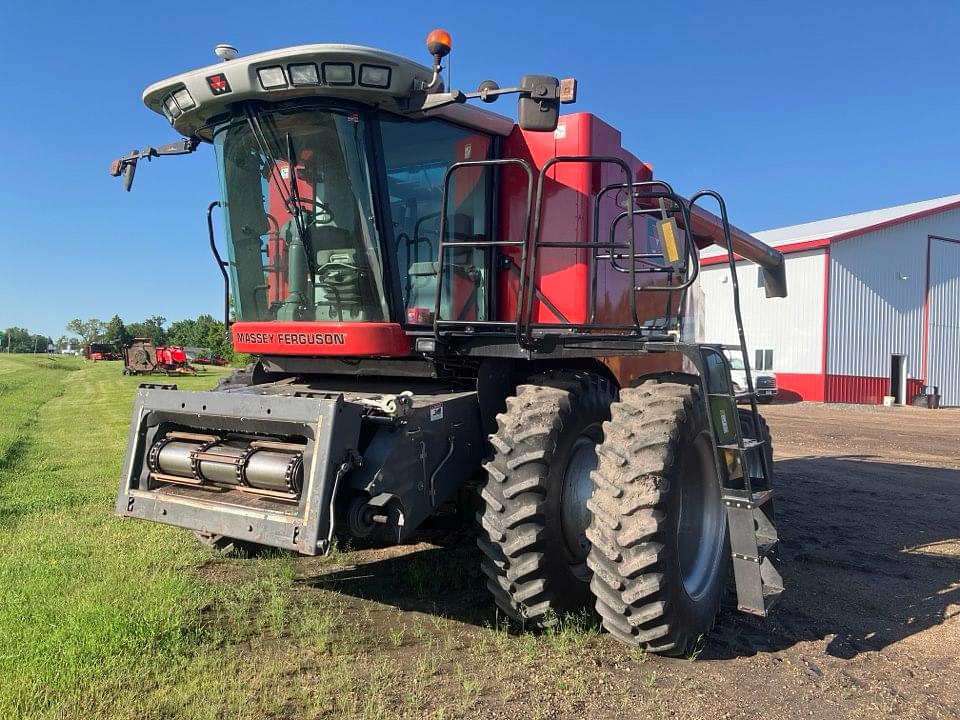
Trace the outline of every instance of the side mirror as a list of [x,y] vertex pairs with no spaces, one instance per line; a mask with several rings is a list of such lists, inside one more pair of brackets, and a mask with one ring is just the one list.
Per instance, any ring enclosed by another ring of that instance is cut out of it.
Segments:
[[557,77],[537,75],[527,75],[521,79],[521,92],[518,102],[518,122],[521,128],[525,130],[546,132],[555,130],[558,125],[560,105],[560,82]]
[[136,169],[137,161],[135,160],[127,163],[123,173],[125,191],[129,192],[131,189]]
[[115,160],[111,163],[110,172],[110,176],[117,177],[123,174],[124,182],[124,188],[128,193],[131,189],[133,180],[135,173],[138,158],[136,150],[133,150],[130,156]]

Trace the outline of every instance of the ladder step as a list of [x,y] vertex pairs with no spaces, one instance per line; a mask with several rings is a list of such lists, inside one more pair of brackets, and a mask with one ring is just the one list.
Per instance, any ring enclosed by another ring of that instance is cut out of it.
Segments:
[[[765,445],[765,440],[749,438],[742,438],[742,448],[744,450],[750,450]],[[736,443],[718,444],[720,449],[737,451],[741,449],[741,447]]]
[[763,609],[737,604],[740,611],[763,617],[766,617],[783,595],[783,588],[768,586],[764,586],[762,595]]
[[764,490],[756,491],[749,495],[746,491],[733,489],[726,489],[722,497],[723,502],[728,505],[734,505],[738,507],[755,508],[763,505],[773,498],[773,490]]
[[720,392],[714,393],[709,393],[709,397],[714,398],[722,398],[740,400],[746,400],[756,395],[756,393],[751,393],[747,391],[740,391],[742,392],[731,393],[724,393]]
[[779,546],[779,539],[774,537],[766,537],[759,535],[757,537],[757,556],[743,555],[733,553],[734,558],[758,563],[764,558],[771,554]]

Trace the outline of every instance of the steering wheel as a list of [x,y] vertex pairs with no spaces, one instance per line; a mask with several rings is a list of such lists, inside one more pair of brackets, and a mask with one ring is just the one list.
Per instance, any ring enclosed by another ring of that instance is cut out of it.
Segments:
[[361,273],[359,266],[341,261],[328,261],[319,266],[316,271],[316,274],[321,276],[331,271],[338,270],[347,270],[352,272]]
[[[291,197],[290,204],[292,205],[298,202],[303,205],[309,205],[310,209],[305,210],[310,216],[310,224],[315,224],[316,217],[321,213],[327,217],[323,224],[328,224],[334,222],[335,217],[331,208],[326,204],[316,199],[312,199],[305,197],[300,197],[295,200]],[[291,215],[294,208],[290,206]]]

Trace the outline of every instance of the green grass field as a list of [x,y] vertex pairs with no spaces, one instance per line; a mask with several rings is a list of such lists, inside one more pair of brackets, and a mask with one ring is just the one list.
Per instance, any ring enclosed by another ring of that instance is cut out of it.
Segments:
[[[429,548],[399,558],[371,550],[362,566],[363,553],[335,553],[329,558],[305,559],[282,554],[255,558],[224,558],[200,547],[186,530],[113,517],[113,506],[137,379],[121,376],[119,363],[93,363],[73,358],[3,355],[0,366],[0,718],[207,718],[322,717],[326,718],[490,716],[491,708],[528,707],[530,717],[583,705],[608,663],[634,663],[638,685],[618,700],[637,708],[645,683],[644,658],[599,635],[593,620],[571,621],[544,637],[489,627],[490,612],[470,540],[453,550]],[[182,389],[211,387],[222,370],[175,380]]]

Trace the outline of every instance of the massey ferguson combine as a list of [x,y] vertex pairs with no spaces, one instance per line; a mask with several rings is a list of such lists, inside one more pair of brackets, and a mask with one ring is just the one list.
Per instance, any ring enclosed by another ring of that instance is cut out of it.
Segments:
[[[211,147],[221,178],[222,197],[207,208],[211,249],[224,280],[224,311],[237,350],[258,356],[252,373],[213,392],[180,392],[173,386],[145,386],[137,394],[116,513],[187,528],[216,543],[272,546],[310,555],[328,552],[338,535],[402,544],[431,516],[471,507],[477,516],[482,570],[496,606],[528,627],[544,627],[569,612],[594,605],[608,631],[625,642],[665,654],[684,654],[712,626],[732,569],[740,610],[765,615],[783,589],[776,563],[769,434],[758,414],[749,368],[744,392],[735,393],[723,347],[696,342],[698,249],[712,243],[728,249],[734,292],[730,306],[740,325],[734,254],[757,262],[764,270],[768,296],[786,295],[782,255],[729,224],[722,198],[711,190],[683,198],[621,145],[620,133],[590,113],[560,114],[560,104],[575,101],[576,82],[528,74],[513,88],[486,81],[469,94],[444,84],[442,62],[452,46],[447,32],[429,34],[430,67],[378,50],[353,45],[314,44],[241,57],[230,45],[216,48],[222,62],[150,85],[143,101],[186,139],[129,154],[112,165],[129,190],[138,161]],[[467,103],[518,97],[518,122]],[[222,213],[227,253],[221,255],[214,234],[215,212]],[[700,208],[708,199],[720,216]]]

